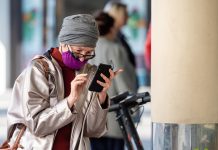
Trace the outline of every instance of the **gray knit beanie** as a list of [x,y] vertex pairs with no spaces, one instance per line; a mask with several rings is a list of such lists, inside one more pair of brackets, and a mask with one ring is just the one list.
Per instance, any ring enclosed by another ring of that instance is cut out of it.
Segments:
[[61,43],[71,45],[75,45],[89,47],[95,47],[98,39],[99,33],[97,25],[93,16],[88,14],[77,14],[79,15],[75,15],[69,16],[64,18],[61,30],[60,30],[58,38],[60,44]]

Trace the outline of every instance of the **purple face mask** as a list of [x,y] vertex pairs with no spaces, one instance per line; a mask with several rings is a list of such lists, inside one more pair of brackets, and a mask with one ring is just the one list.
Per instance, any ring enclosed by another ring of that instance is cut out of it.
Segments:
[[81,62],[81,61],[72,56],[71,52],[69,50],[65,52],[62,52],[62,59],[64,64],[68,67],[72,69],[78,70],[82,68],[87,62],[88,61],[85,61]]

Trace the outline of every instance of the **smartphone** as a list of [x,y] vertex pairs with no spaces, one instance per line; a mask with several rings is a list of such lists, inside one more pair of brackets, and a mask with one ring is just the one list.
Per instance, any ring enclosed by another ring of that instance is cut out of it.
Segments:
[[105,76],[109,78],[110,76],[110,74],[109,69],[113,69],[111,65],[105,64],[101,64],[103,63],[99,64],[98,68],[93,78],[93,79],[90,84],[88,89],[89,91],[100,92],[103,90],[103,87],[97,83],[97,79],[98,80],[102,82],[106,82],[104,80],[100,75],[101,73],[105,75]]

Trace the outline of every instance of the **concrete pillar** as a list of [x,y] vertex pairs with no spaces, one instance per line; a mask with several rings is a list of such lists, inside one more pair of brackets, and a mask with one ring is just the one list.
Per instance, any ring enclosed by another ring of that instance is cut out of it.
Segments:
[[218,62],[218,0],[168,0],[152,0],[152,61],[151,84],[152,108],[153,136],[153,150],[213,150],[218,149]]

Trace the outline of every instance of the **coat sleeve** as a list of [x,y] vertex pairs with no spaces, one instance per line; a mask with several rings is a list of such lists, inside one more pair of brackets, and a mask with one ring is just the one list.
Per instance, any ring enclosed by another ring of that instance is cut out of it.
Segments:
[[31,66],[27,69],[27,73],[26,73],[24,86],[22,90],[23,96],[23,107],[26,126],[27,126],[31,133],[35,135],[40,137],[45,136],[49,134],[66,125],[74,120],[76,116],[76,110],[72,111],[68,106],[67,101],[66,99],[61,100],[57,100],[58,102],[55,106],[51,107],[50,103],[50,99],[51,100],[49,95],[50,91],[49,87],[49,83],[46,77],[45,76],[44,71],[41,64],[37,63],[38,62],[33,62]]
[[108,97],[107,96],[106,103],[107,106],[104,110],[100,104],[96,94],[92,94],[96,96],[93,96],[93,99],[94,97],[92,104],[91,102],[90,110],[85,121],[84,132],[84,136],[87,137],[100,137],[104,135],[107,131],[107,114],[109,106],[109,102],[110,102]]

